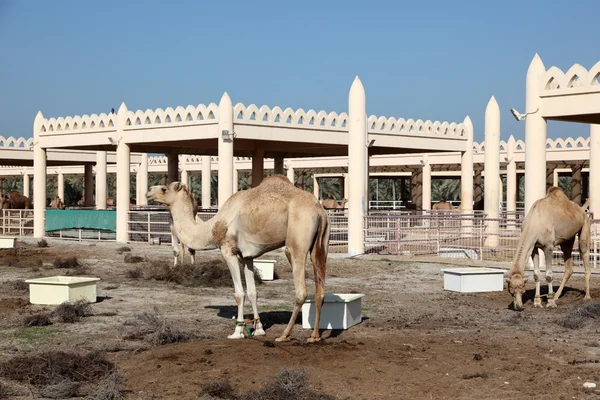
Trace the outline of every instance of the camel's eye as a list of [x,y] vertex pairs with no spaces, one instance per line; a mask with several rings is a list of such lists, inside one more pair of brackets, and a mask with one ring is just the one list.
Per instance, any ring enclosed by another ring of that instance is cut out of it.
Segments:
[[162,192],[165,193],[166,192],[166,188],[162,188]]

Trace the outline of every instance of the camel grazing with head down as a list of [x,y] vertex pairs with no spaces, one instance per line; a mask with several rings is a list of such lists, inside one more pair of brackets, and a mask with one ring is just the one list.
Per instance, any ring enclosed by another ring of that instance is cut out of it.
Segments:
[[327,199],[322,200],[321,204],[326,210],[331,209],[335,209],[333,210],[340,209],[345,209],[348,202],[348,200],[347,199],[343,199],[341,205],[335,199],[331,198],[327,198]]
[[[590,232],[590,220],[584,211],[587,206],[581,207],[569,199],[560,188],[551,187],[545,197],[536,201],[527,215],[523,223],[519,246],[507,279],[509,293],[513,296],[513,302],[515,310],[523,310],[522,298],[527,280],[524,271],[528,258],[532,256],[534,267],[534,278],[536,285],[536,291],[534,301],[534,307],[542,307],[540,293],[539,249],[543,250],[546,261],[546,270],[545,277],[548,284],[548,307],[556,307],[556,300],[560,295],[573,271],[572,258],[572,252],[576,235],[579,240],[579,250],[585,269],[585,299],[591,299],[589,283],[591,274],[589,262]],[[552,255],[555,245],[560,245],[565,263],[565,271],[559,290],[554,294],[553,290]]]
[[[188,247],[197,250],[219,249],[231,272],[238,309],[236,329],[228,338],[233,339],[244,338],[249,324],[254,324],[254,335],[265,335],[259,318],[253,268],[253,259],[273,250],[286,246],[285,253],[292,267],[295,287],[295,304],[289,323],[277,341],[289,340],[294,324],[307,295],[305,279],[305,268],[306,256],[310,252],[316,286],[315,303],[316,310],[314,328],[308,342],[316,342],[320,340],[319,330],[320,316],[324,295],[324,287],[329,236],[329,224],[326,212],[312,194],[296,188],[287,178],[281,175],[274,175],[265,179],[257,187],[235,193],[219,209],[217,215],[205,222],[195,220],[193,204],[186,186],[176,182],[163,186],[154,186],[149,189],[147,198],[166,205],[171,212],[177,237]],[[240,270],[243,263],[246,282],[246,292],[252,306],[254,320],[244,322],[244,294]]]
[[3,209],[6,205],[8,209],[33,209],[33,206],[29,198],[16,191],[13,191],[8,193],[5,197],[3,201]]

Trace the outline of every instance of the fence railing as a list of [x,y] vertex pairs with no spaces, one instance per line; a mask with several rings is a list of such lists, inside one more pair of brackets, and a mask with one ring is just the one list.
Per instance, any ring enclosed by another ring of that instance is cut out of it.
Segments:
[[2,209],[1,218],[2,230],[2,234],[5,235],[24,236],[33,235],[33,226],[34,214],[33,210],[11,209]]

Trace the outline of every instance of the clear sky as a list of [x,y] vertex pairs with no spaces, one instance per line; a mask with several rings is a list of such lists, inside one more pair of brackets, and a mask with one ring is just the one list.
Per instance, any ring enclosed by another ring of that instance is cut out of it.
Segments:
[[[53,117],[108,112],[124,101],[131,110],[216,102],[226,90],[234,103],[263,105],[343,112],[347,111],[349,86],[358,74],[366,89],[368,115],[461,122],[467,114],[473,119],[476,141],[483,140],[484,114],[487,103],[493,94],[501,107],[503,140],[511,134],[523,139],[524,123],[516,123],[509,111],[512,106],[524,112],[526,71],[534,53],[539,53],[547,68],[553,65],[565,70],[577,62],[589,70],[600,58],[598,38],[600,1],[398,1],[189,1],[32,1],[0,0],[0,136],[31,136],[34,114],[40,109],[46,117]],[[550,122],[548,137],[589,136],[589,126]]]

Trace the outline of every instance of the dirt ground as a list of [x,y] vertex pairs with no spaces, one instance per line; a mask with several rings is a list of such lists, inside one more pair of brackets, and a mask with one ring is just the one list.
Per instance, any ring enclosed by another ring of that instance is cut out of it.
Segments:
[[[533,279],[530,283],[525,312],[518,313],[510,309],[511,298],[507,292],[464,294],[443,291],[442,269],[445,265],[371,256],[367,259],[350,259],[331,256],[328,262],[326,291],[330,293],[363,293],[363,322],[345,331],[323,331],[324,340],[317,344],[306,344],[311,331],[303,330],[299,318],[289,343],[275,343],[274,339],[282,332],[291,314],[293,295],[291,271],[282,252],[274,252],[263,258],[274,258],[279,279],[258,285],[259,307],[267,335],[256,339],[227,340],[226,336],[233,332],[236,309],[232,287],[188,287],[174,283],[129,277],[128,271],[138,267],[143,270],[150,263],[126,264],[115,243],[83,243],[48,240],[49,247],[39,249],[33,239],[18,242],[18,250],[0,250],[0,282],[62,274],[66,271],[53,268],[51,263],[58,257],[76,256],[85,266],[77,275],[100,277],[97,302],[91,306],[92,314],[73,324],[59,323],[41,327],[22,327],[22,317],[51,310],[55,307],[29,305],[27,291],[9,290],[7,285],[0,286],[0,362],[22,355],[48,350],[87,351],[104,349],[124,379],[126,399],[198,399],[201,386],[211,381],[229,380],[239,394],[260,388],[284,367],[307,371],[311,389],[342,399],[483,399],[545,398],[570,399],[599,398],[598,392],[584,390],[583,382],[600,382],[600,319],[593,320],[581,329],[567,329],[560,323],[570,311],[583,303],[583,276],[574,274],[557,309],[532,309]],[[157,314],[195,337],[187,342],[155,346],[130,337],[131,322],[141,311]],[[171,247],[131,244],[131,254],[172,264]],[[600,275],[592,276],[592,297],[600,299]],[[217,251],[199,254],[198,260],[219,259]],[[306,268],[309,294],[314,293],[311,268]],[[555,286],[563,274],[555,274]]]

